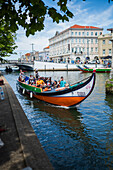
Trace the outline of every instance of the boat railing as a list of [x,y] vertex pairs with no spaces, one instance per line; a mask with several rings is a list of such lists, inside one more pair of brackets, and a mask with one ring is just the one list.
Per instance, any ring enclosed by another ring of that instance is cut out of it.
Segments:
[[83,82],[91,77],[91,76],[88,77],[83,79],[73,84],[71,84],[71,86],[82,83]]

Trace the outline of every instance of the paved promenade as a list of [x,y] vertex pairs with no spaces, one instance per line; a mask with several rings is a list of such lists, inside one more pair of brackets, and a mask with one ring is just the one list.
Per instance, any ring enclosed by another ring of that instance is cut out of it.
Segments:
[[0,99],[0,129],[5,129],[5,132],[0,133],[0,139],[4,142],[4,146],[0,147],[0,170],[20,170],[25,169],[32,170],[30,169],[37,170],[52,170],[53,168],[48,158],[32,128],[25,114],[16,97],[12,89],[6,80],[3,76],[0,76],[0,80],[2,78],[4,81],[5,85],[2,85],[3,90],[5,95],[5,99],[3,100]]

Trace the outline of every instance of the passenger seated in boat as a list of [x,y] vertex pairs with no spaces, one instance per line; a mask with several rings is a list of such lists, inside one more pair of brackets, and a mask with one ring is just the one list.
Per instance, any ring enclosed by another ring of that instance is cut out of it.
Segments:
[[30,85],[33,85],[34,83],[34,79],[33,75],[30,75],[29,82]]
[[36,82],[36,86],[39,87],[40,87],[40,84],[45,84],[43,80],[42,81],[40,77]]
[[45,77],[44,81],[46,85],[51,85],[51,77]]
[[58,88],[58,85],[56,80],[54,80],[52,87],[54,88]]
[[19,76],[23,75],[24,73],[20,68],[20,72]]
[[37,86],[42,89],[43,92],[46,86],[45,85],[45,84],[46,83],[43,83]]
[[63,77],[62,75],[61,78],[59,82],[60,86],[61,87],[65,87],[66,82]]
[[25,82],[25,77],[24,72],[20,71],[19,77],[19,81],[24,82]]

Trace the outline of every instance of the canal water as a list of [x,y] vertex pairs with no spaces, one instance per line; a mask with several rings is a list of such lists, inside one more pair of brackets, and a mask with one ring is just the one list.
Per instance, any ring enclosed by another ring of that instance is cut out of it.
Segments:
[[[56,170],[77,170],[88,169],[92,170],[99,169],[104,170],[109,169],[113,169],[113,97],[105,94],[105,81],[110,75],[106,73],[102,74],[100,73],[96,74],[96,82],[95,87],[91,95],[78,106],[75,108],[70,109],[68,108],[58,107],[50,105],[36,99],[30,99],[28,95],[23,95],[19,93],[16,89],[16,81],[19,74],[15,72],[10,74],[5,74],[5,77],[13,89],[17,97],[35,132],[43,147],[51,162],[53,166]],[[88,73],[74,72],[38,72],[42,76],[50,76],[54,79],[58,80],[62,74],[68,83],[74,83],[92,74]],[[28,75],[32,73],[26,73]]]

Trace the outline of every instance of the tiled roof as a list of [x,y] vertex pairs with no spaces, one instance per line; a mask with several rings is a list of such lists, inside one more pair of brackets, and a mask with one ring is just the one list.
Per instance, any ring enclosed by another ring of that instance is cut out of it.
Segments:
[[91,26],[83,26],[75,24],[76,25],[71,26],[70,28],[83,29],[102,29],[102,28]]
[[[95,29],[99,30],[103,30],[103,28],[96,27],[92,26],[84,26],[75,24],[75,25],[72,26],[60,32],[59,32],[58,36],[59,35],[63,33],[68,30],[73,29],[93,29],[97,30]],[[56,35],[51,38],[49,40],[55,37]]]

